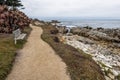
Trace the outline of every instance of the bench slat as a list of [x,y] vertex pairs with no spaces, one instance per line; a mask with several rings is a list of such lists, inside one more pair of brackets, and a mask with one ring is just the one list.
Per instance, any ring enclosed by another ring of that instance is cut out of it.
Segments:
[[19,36],[21,33],[20,29],[18,29],[14,31],[13,32],[15,38],[19,37]]
[[19,35],[20,36],[15,39],[25,39],[23,38],[27,35],[23,33]]

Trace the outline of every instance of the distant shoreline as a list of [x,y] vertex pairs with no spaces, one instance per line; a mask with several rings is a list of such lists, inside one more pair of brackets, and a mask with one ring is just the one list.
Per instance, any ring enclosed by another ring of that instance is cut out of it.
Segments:
[[120,28],[120,19],[84,19],[72,18],[74,19],[70,18],[42,18],[44,19],[40,18],[40,20],[51,22],[49,21],[53,20],[57,20],[61,22],[60,24],[65,26],[68,27],[84,27],[88,26],[94,28],[100,28],[98,27],[107,28]]

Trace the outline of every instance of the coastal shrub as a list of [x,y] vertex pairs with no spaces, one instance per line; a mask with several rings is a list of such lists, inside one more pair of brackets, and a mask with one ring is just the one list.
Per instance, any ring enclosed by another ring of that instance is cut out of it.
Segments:
[[56,42],[60,42],[59,38],[58,37],[54,37],[54,41]]
[[25,27],[29,26],[31,19],[28,18],[27,15],[24,14],[24,13],[17,9],[18,10],[13,10],[9,9],[9,6],[4,5],[0,5],[0,33],[9,33],[7,34],[13,33],[11,32],[19,28],[23,31]]
[[118,35],[119,40],[120,39],[120,35]]
[[53,34],[57,34],[58,32],[57,28],[56,30],[51,30],[50,33]]
[[[71,46],[70,46],[66,44],[64,44],[60,42],[59,43],[55,41],[54,40],[55,36],[56,37],[58,36],[54,34],[51,34],[50,31],[54,29],[54,28],[56,28],[51,25],[45,25],[42,27],[43,29],[42,39],[52,46],[52,47],[55,51],[57,55],[59,55],[66,64],[67,66],[67,71],[68,71],[70,75],[72,80],[105,80],[104,75],[101,70],[100,66],[88,55],[84,53],[81,51],[79,51]],[[43,27],[46,26],[48,27]]]
[[100,30],[104,30],[104,28],[100,27],[98,27],[97,30],[99,31]]
[[91,29],[89,30],[94,29],[92,27],[88,26],[82,28]]

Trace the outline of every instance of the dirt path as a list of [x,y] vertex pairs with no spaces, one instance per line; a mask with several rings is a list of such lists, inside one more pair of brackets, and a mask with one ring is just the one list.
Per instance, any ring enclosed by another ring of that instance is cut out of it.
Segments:
[[66,67],[65,63],[63,63],[60,57],[56,55],[54,51],[47,43],[43,41],[40,37],[43,31],[42,30],[40,27],[31,26],[33,30],[32,31],[28,39],[28,41],[25,45],[23,49],[21,50],[19,54],[21,54],[17,57],[14,67],[13,65],[13,69],[12,71],[8,76],[6,80],[70,80],[69,74],[68,76],[66,72]]

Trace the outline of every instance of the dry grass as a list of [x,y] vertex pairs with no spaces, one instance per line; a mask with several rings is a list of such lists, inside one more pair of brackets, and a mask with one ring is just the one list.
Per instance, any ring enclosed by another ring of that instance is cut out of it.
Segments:
[[52,47],[56,52],[62,59],[66,64],[67,65],[67,69],[70,74],[72,80],[105,80],[105,79],[101,70],[99,66],[99,64],[98,66],[94,60],[92,60],[92,58],[88,55],[83,52],[84,51],[79,50],[79,51],[76,49],[66,44],[61,43],[59,42],[55,42],[54,39],[57,35],[55,34],[51,34],[50,32],[51,30],[55,30],[55,27],[54,27],[50,25],[46,25],[42,26],[43,30],[42,39],[51,45]]

